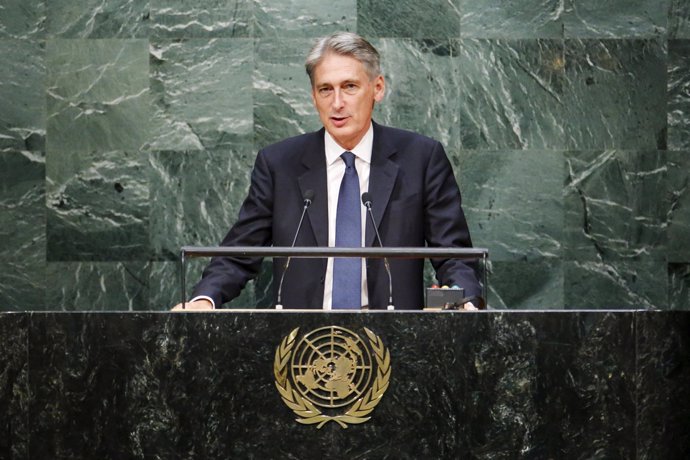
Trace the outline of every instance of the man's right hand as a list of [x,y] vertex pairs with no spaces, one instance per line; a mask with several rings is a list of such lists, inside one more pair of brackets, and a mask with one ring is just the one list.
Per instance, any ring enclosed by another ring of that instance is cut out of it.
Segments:
[[193,302],[188,302],[184,304],[185,308],[182,307],[182,303],[176,305],[170,310],[175,311],[205,311],[214,310],[213,306],[211,302],[205,299],[201,299]]

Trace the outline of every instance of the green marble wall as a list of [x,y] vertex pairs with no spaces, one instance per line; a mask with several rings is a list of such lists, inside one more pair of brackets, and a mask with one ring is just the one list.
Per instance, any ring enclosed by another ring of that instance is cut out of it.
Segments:
[[[181,244],[214,245],[233,221],[248,184],[248,175],[257,149],[280,138],[319,128],[301,61],[313,38],[337,30],[353,30],[371,39],[383,54],[388,95],[375,114],[379,122],[418,131],[443,141],[454,164],[475,244],[491,249],[490,305],[496,308],[690,308],[690,3],[684,0],[345,0],[340,2],[243,0],[193,2],[188,0],[3,0],[0,28],[0,310],[148,310],[165,310],[178,298],[176,255]],[[268,304],[270,278],[263,274],[234,305]],[[190,266],[191,279],[200,271],[201,260]]]

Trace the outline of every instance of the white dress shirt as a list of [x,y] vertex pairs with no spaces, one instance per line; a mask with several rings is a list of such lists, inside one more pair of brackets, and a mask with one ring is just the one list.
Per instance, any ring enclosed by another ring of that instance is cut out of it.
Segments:
[[[325,130],[324,140],[327,170],[328,204],[328,247],[335,247],[337,207],[341,182],[346,169],[344,161],[339,157],[347,150],[338,145],[331,135]],[[360,195],[368,191],[369,179],[373,142],[373,124],[368,130],[357,146],[350,150],[355,156],[355,167],[357,171],[360,187]],[[333,273],[333,258],[328,258],[324,287],[323,309],[329,311],[332,307]],[[368,293],[365,260],[362,259],[362,270],[361,305],[368,305]],[[362,234],[361,246],[365,246],[365,234],[367,214],[366,207],[360,203]]]

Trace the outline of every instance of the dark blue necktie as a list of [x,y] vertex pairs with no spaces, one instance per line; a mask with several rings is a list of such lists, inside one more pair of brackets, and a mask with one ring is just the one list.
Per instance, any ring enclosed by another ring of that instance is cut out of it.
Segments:
[[[350,151],[342,153],[341,157],[345,163],[346,167],[340,188],[338,200],[336,222],[336,247],[361,247],[361,214],[359,178],[355,166],[355,155]],[[357,258],[335,258],[333,265],[333,280],[332,305],[333,309],[356,308],[361,307],[361,260]]]

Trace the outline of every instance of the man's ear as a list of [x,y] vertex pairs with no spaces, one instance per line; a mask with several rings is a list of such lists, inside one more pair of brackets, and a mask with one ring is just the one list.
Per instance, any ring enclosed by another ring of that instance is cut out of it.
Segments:
[[375,88],[375,94],[374,96],[375,102],[381,102],[385,95],[385,80],[382,74],[376,77],[374,82]]

